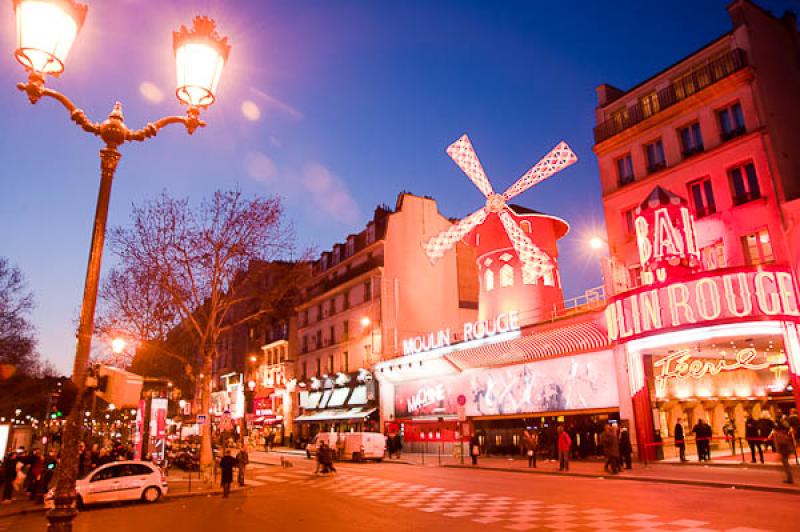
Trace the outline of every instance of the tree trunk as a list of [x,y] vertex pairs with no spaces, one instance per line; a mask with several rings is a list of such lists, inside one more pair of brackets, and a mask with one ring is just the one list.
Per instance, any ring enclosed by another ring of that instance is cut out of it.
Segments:
[[210,355],[206,354],[204,359],[202,376],[199,387],[201,395],[200,400],[200,414],[206,415],[207,422],[202,427],[201,435],[200,466],[203,478],[206,483],[213,483],[213,460],[214,462],[212,447],[212,419],[210,401],[212,386],[212,359]]

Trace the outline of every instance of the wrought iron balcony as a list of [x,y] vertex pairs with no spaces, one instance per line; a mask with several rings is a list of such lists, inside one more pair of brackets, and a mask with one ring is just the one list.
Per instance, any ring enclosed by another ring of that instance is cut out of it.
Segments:
[[717,59],[695,70],[656,93],[655,103],[651,99],[645,107],[641,102],[629,107],[624,112],[597,125],[594,129],[595,144],[602,142],[619,133],[666,109],[697,92],[742,69],[748,65],[745,51],[741,49],[734,49]]

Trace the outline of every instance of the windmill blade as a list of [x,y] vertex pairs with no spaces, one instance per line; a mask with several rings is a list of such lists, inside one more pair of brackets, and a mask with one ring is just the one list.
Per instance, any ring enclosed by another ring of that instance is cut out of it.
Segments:
[[577,157],[567,144],[566,142],[562,141],[504,192],[503,195],[507,201],[547,178],[577,161]]
[[528,284],[533,283],[539,278],[543,276],[547,271],[553,268],[553,265],[549,255],[536,246],[518,225],[506,208],[497,213],[503,225],[514,248],[517,252],[522,264],[523,282]]
[[482,223],[486,218],[487,214],[484,208],[481,208],[461,220],[436,236],[421,245],[432,264],[434,263],[476,226]]
[[465,134],[446,149],[447,153],[485,196],[488,197],[495,193],[487,177],[467,135]]

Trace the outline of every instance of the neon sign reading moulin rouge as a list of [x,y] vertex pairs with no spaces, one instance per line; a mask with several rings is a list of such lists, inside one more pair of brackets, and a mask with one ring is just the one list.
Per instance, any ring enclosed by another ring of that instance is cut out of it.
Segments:
[[[463,342],[481,339],[512,331],[520,330],[518,311],[514,310],[506,313],[501,313],[492,319],[468,322],[463,325]],[[435,332],[402,340],[404,355],[416,354],[451,345],[451,330],[448,328]]]
[[777,268],[770,268],[700,276],[684,282],[677,282],[650,289],[640,290],[630,295],[616,299],[605,309],[605,315],[609,341],[616,341],[658,332],[662,328],[678,327],[702,323],[750,317],[800,317],[794,282],[791,273]]
[[684,380],[688,378],[700,379],[708,374],[717,375],[724,371],[732,371],[740,369],[757,370],[762,370],[780,362],[779,360],[760,363],[754,362],[757,356],[756,350],[752,348],[740,349],[736,354],[734,361],[720,360],[716,362],[709,360],[691,359],[691,353],[687,350],[681,350],[661,358],[653,363],[654,368],[660,368],[660,373],[655,376],[657,395],[663,395],[670,379]]

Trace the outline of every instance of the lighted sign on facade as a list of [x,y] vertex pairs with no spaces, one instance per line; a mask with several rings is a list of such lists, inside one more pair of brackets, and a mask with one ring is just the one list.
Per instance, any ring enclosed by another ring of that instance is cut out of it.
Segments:
[[615,407],[619,405],[616,376],[612,351],[545,360],[500,368],[470,370],[454,376],[415,381],[400,384],[395,387],[395,411],[397,417],[457,415],[458,410],[458,396],[466,397],[465,412],[466,416],[504,415],[552,412],[585,409]]
[[625,340],[640,337],[667,329],[745,319],[783,318],[797,320],[800,315],[793,276],[788,268],[763,267],[732,270],[724,274],[718,271],[697,275],[688,280],[639,289],[614,299],[604,310],[609,341]]
[[[492,319],[474,321],[463,324],[463,342],[485,339],[499,334],[520,330],[518,311],[510,311],[506,313],[501,313]],[[403,351],[404,355],[416,354],[451,345],[452,331],[448,328],[439,331],[409,338],[403,340]]]

